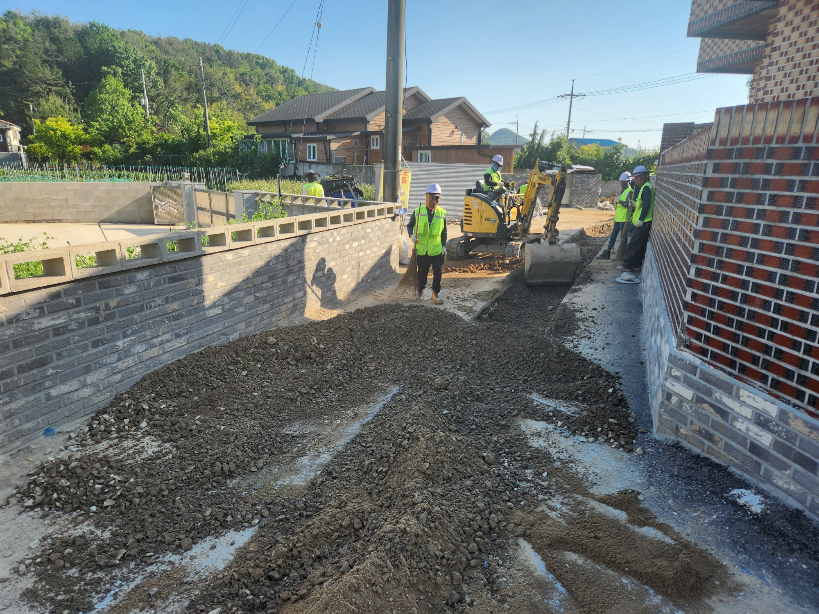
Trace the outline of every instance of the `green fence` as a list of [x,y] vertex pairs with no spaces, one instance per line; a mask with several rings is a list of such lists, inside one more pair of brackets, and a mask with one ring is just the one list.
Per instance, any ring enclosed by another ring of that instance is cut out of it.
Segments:
[[63,181],[98,182],[156,182],[177,181],[188,179],[193,182],[205,183],[208,189],[217,190],[225,190],[228,183],[239,181],[240,176],[236,169],[224,168],[183,167],[165,166],[118,166],[88,165],[28,164],[25,168],[20,162],[0,166],[0,182],[59,182]]

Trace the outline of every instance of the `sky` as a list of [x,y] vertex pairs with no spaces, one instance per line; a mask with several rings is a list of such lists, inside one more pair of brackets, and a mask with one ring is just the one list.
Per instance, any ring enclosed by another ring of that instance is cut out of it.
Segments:
[[[566,130],[570,102],[554,97],[570,92],[573,78],[575,93],[598,93],[574,100],[571,137],[622,139],[629,147],[658,147],[663,122],[712,122],[715,108],[747,103],[747,75],[696,75],[699,39],[686,38],[690,1],[615,0],[576,0],[572,2],[544,0],[406,0],[407,85],[418,86],[432,98],[466,97],[491,123],[490,133],[505,126],[527,136],[537,122],[549,132]],[[63,15],[75,22],[99,21],[115,28],[141,30],[147,34],[218,43],[233,50],[260,53],[315,80],[339,89],[385,86],[387,0],[89,0],[12,0],[7,6],[21,10]],[[320,4],[324,3],[317,50],[306,60]],[[601,93],[614,88],[638,85],[623,93]]]

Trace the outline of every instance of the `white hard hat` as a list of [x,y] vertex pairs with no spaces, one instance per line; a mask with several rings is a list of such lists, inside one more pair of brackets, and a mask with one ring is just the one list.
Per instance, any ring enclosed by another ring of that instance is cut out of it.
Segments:
[[497,155],[492,158],[492,161],[498,163],[499,165],[503,165],[503,158],[501,155]]
[[621,174],[619,181],[628,181],[632,178],[631,174],[627,171],[626,171]]
[[647,168],[645,166],[639,165],[641,166],[637,166],[634,170],[634,175],[643,174],[647,174],[648,172]]
[[428,194],[441,194],[441,188],[437,183],[433,183],[428,186],[426,190],[427,195]]

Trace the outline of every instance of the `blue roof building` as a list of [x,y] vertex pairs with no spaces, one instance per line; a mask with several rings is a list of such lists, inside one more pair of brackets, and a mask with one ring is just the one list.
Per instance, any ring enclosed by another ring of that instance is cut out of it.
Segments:
[[619,144],[619,141],[608,139],[582,138],[569,138],[569,144],[579,148],[580,147],[586,145],[594,144],[598,144],[602,147],[606,148]]

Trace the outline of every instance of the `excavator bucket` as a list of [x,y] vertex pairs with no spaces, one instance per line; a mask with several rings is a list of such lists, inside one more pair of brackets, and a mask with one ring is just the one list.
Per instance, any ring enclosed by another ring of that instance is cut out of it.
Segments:
[[524,279],[526,284],[532,286],[572,284],[582,261],[580,247],[574,243],[553,244],[543,243],[526,243],[524,249]]

